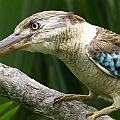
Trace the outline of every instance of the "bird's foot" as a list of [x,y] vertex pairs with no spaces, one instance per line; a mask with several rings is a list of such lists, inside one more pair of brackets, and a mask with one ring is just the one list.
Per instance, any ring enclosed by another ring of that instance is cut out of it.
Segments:
[[97,116],[98,118],[99,116],[98,112],[91,112],[90,114],[89,112],[90,120],[96,120]]
[[83,102],[84,99],[88,99],[86,98],[90,96],[86,95],[80,95],[72,94],[68,94],[66,95],[60,96],[55,99],[54,101],[54,105],[53,106],[57,103],[59,103],[63,101],[76,100],[82,102]]
[[116,110],[117,110],[115,106],[114,105],[114,104],[110,106],[103,109],[99,111],[92,112],[89,114],[90,118],[90,120],[96,120],[96,118],[104,115],[108,115],[112,112]]
[[97,112],[92,112],[88,114],[90,116],[90,120],[96,120],[96,118],[97,118],[104,115],[108,115],[109,114],[101,113],[101,111],[95,111]]

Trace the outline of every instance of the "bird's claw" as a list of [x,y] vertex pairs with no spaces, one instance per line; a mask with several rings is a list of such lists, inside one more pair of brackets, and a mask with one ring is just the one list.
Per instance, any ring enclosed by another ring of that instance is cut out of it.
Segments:
[[95,112],[91,112],[90,114],[89,112],[90,120],[95,120],[96,119],[96,115],[95,114],[94,116]]
[[90,120],[96,120],[96,118],[100,117],[100,116],[97,111],[96,112],[92,112],[86,115],[86,119],[88,115],[89,117],[90,115]]
[[73,100],[71,98],[75,95],[71,94],[68,94],[70,95],[66,95],[60,96],[54,99],[54,103],[53,106],[57,103],[59,103],[63,101]]
[[87,114],[86,117],[87,119],[88,117],[89,116],[90,116],[90,120],[95,120],[95,118],[93,116],[94,112],[91,112]]
[[54,103],[53,106],[57,103],[59,103],[63,101],[73,100],[77,100],[78,101],[83,102],[83,100],[87,97],[89,96],[76,95],[74,94],[66,94],[68,95],[63,95],[58,97],[54,99]]
[[61,102],[66,100],[64,96],[60,96],[54,99],[54,103],[53,106],[56,106],[54,105],[58,103],[59,104]]

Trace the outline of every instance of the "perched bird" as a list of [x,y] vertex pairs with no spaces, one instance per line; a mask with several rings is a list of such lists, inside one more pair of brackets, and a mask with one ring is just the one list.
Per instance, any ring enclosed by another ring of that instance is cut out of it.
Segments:
[[93,100],[100,96],[106,99],[113,100],[113,104],[112,105],[101,110],[95,112],[91,114],[91,120],[95,120],[99,116],[110,113],[119,109],[120,107],[120,35],[113,32],[97,26],[89,24],[82,18],[70,12],[56,11],[46,11],[37,13],[27,18],[20,23],[15,29],[14,33],[9,36],[0,42],[0,56],[4,56],[11,53],[16,50],[20,49],[33,52],[38,52],[55,55],[56,57],[65,63],[76,77],[89,88],[89,95],[84,95],[68,94],[64,96],[61,96],[55,99],[55,102],[60,102],[66,100],[76,100],[80,101],[87,100]]

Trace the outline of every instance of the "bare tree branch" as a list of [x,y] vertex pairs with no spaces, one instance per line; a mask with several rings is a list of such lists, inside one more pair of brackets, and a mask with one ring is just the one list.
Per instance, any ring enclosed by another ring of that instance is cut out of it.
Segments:
[[[44,86],[34,80],[30,78],[26,75],[17,69],[16,68],[12,68],[0,63],[0,94],[14,101],[18,102],[32,110],[35,113],[41,114],[47,117],[57,120],[89,120],[89,117],[86,117],[88,113],[95,111],[97,110],[94,108],[79,102],[74,100],[70,101],[65,101],[58,104],[54,104],[56,105],[53,107],[54,99],[64,94],[65,93],[62,93]],[[97,118],[97,120],[101,120],[102,117],[102,120],[114,120],[108,116],[104,115],[106,116],[104,116]]]

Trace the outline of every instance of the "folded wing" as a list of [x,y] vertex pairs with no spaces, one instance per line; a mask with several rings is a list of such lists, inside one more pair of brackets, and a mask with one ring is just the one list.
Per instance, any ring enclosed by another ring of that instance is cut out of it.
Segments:
[[108,74],[112,75],[116,77],[120,78],[120,35],[117,34],[113,32],[99,27],[98,29],[97,27],[97,31],[98,31],[95,37],[86,47],[86,52],[89,58],[102,70]]

